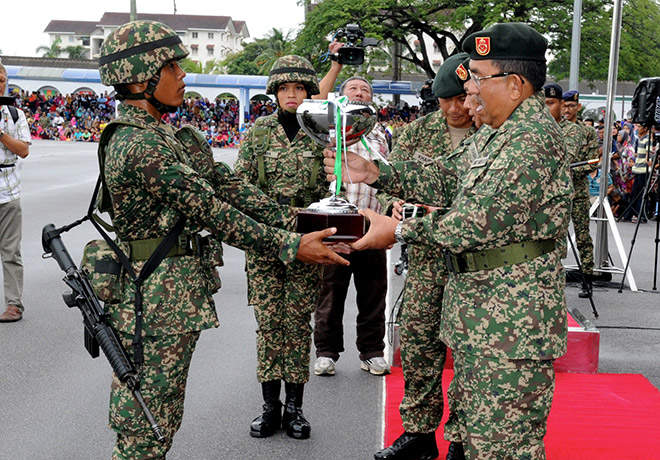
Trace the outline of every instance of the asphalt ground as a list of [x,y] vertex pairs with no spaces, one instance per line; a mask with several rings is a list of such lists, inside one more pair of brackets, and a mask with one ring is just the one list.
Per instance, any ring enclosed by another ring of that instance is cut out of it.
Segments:
[[[97,175],[96,144],[34,141],[29,158],[22,162],[23,254],[25,269],[25,318],[16,324],[0,324],[0,460],[81,460],[110,458],[115,435],[106,427],[111,370],[102,357],[92,361],[83,346],[80,312],[68,309],[60,297],[66,289],[56,261],[42,258],[41,228],[49,222],[61,226],[84,216]],[[255,319],[247,304],[243,252],[226,246],[225,265],[220,271],[224,288],[215,296],[221,327],[202,333],[190,370],[183,424],[167,460],[208,459],[246,460],[251,459],[326,460],[369,459],[381,445],[383,380],[360,370],[355,344],[355,306],[351,292],[345,316],[345,349],[334,377],[312,377],[306,388],[304,410],[313,427],[310,440],[292,440],[281,432],[266,440],[248,436],[249,424],[261,411],[261,390],[256,380]],[[588,300],[577,298],[578,284],[567,285],[567,304],[578,308],[601,332],[600,372],[641,373],[660,388],[660,370],[657,357],[660,353],[660,297],[652,291],[653,277],[655,221],[640,226],[630,267],[642,292],[635,293],[626,288],[619,294],[613,285],[595,285],[594,298],[600,317],[594,319]],[[68,232],[63,238],[74,260],[79,261],[84,243],[99,236],[89,223]],[[628,251],[635,226],[629,222],[617,225]],[[216,150],[216,159],[233,164],[236,149]],[[394,298],[402,286],[402,278],[392,275],[390,298]],[[392,262],[398,259],[398,248],[393,248]],[[620,265],[617,255],[613,253],[614,265]]]

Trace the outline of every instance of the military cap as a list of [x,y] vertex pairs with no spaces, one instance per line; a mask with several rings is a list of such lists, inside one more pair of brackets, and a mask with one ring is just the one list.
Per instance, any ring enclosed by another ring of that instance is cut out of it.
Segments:
[[563,94],[563,100],[566,101],[575,101],[575,102],[579,101],[579,92],[575,90],[571,90],[564,93]]
[[559,85],[555,83],[550,83],[552,84],[548,84],[543,87],[544,93],[546,98],[549,98],[562,99],[563,90],[560,85]]
[[278,58],[273,65],[270,71],[267,83],[266,94],[276,94],[277,89],[280,84],[292,82],[296,82],[304,84],[309,92],[308,97],[321,93],[318,83],[317,75],[311,63],[303,57],[295,55],[289,55]]
[[442,98],[449,98],[460,95],[465,94],[464,85],[470,78],[468,68],[469,56],[465,53],[459,53],[446,59],[437,72],[432,85],[433,94],[437,97]]
[[466,38],[463,45],[463,50],[474,60],[486,60],[490,59],[503,60],[517,60],[546,61],[545,54],[548,44],[546,39],[538,32],[529,25],[521,23],[497,23],[486,29],[473,33]]

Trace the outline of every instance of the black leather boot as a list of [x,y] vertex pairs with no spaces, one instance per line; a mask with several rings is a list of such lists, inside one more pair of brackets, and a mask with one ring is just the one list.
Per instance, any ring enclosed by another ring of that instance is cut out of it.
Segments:
[[464,445],[460,442],[452,441],[450,443],[446,460],[466,460],[464,452]]
[[[578,297],[581,298],[589,298],[591,295],[593,287],[592,285],[592,281],[588,278],[587,277],[586,282],[583,282],[583,284],[581,288],[578,293]],[[586,274],[585,277],[587,276]]]
[[392,445],[374,454],[375,460],[432,460],[438,457],[438,450],[435,438],[435,433],[414,433],[404,432]]
[[286,397],[282,422],[282,428],[286,430],[287,435],[296,439],[305,439],[309,438],[311,429],[309,422],[305,418],[301,409],[303,401],[304,384],[298,384],[285,382],[285,387]]
[[272,436],[281,426],[282,416],[282,405],[280,398],[281,380],[275,380],[262,383],[262,392],[265,403],[263,406],[263,413],[258,417],[254,419],[251,425],[250,432],[251,436],[260,438]]

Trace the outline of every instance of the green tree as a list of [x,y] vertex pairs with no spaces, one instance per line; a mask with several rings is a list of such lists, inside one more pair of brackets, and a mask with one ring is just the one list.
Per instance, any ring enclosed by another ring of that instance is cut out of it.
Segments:
[[53,42],[50,47],[46,46],[39,46],[36,50],[37,53],[43,53],[41,57],[50,58],[56,58],[60,56],[63,51],[61,47],[61,38],[57,37]]
[[208,74],[218,74],[222,73],[222,69],[221,62],[217,59],[212,59],[203,64],[201,62],[193,61],[187,58],[180,60],[180,65],[183,70],[187,73]]
[[283,56],[290,54],[293,47],[292,39],[291,37],[292,31],[288,31],[285,35],[281,29],[274,28],[265,36],[264,48],[260,55],[256,57],[260,75],[266,75],[277,59]]
[[68,53],[68,59],[88,59],[88,49],[81,45],[77,45],[75,46],[69,46],[64,49],[64,52]]
[[293,43],[292,34],[291,30],[285,34],[281,30],[273,28],[266,37],[257,39],[252,42],[243,44],[243,49],[239,52],[229,55],[222,63],[223,68],[230,74],[257,75],[267,75],[273,64],[278,58],[292,53]]

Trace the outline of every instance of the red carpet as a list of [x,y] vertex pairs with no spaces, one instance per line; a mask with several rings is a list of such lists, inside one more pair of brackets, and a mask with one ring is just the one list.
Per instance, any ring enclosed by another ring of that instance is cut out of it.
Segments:
[[[636,374],[580,374],[558,373],[554,400],[548,423],[548,432],[545,439],[548,460],[660,460],[660,392],[643,376]],[[385,445],[389,445],[403,432],[398,407],[403,395],[403,380],[401,367],[392,367],[392,374],[386,377]],[[440,459],[445,459],[448,443],[442,438],[442,425],[436,434],[440,452]],[[444,394],[453,375],[453,370],[445,370],[443,377]],[[444,423],[448,414],[445,409]]]

